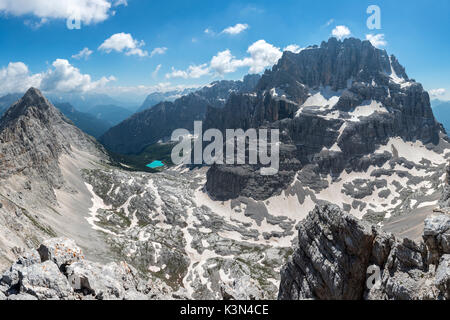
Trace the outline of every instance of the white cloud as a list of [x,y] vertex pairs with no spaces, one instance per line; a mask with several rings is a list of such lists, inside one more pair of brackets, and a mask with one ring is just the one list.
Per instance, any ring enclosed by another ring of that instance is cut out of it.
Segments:
[[91,76],[87,74],[82,74],[80,70],[71,65],[66,59],[56,59],[52,65],[54,67],[42,75],[42,79],[40,87],[43,91],[52,92],[82,92],[89,91],[107,84],[108,82],[117,80],[113,76],[107,77],[109,78],[103,77],[97,81],[92,81]]
[[5,68],[0,69],[0,83],[5,84],[0,87],[0,94],[24,92],[31,87],[35,87],[47,92],[83,92],[92,90],[103,87],[109,82],[116,80],[113,76],[107,77],[103,77],[96,81],[92,81],[91,76],[87,74],[82,74],[79,69],[73,67],[66,59],[56,59],[53,63],[51,68],[44,72],[35,74],[31,74],[27,66],[21,62],[12,62]]
[[305,48],[302,48],[299,46],[295,44],[291,44],[293,45],[289,45],[284,48],[283,51],[289,51],[294,53],[298,53],[302,51]]
[[153,49],[153,50],[150,55],[152,57],[156,55],[161,55],[165,54],[168,49],[169,48],[164,47],[160,47],[162,48],[157,48]]
[[0,94],[3,95],[9,93],[24,92],[31,87],[39,87],[42,78],[42,74],[36,74],[34,75],[30,74],[28,67],[24,63],[20,62],[10,62],[7,67],[0,69],[0,83],[3,83],[0,87]]
[[433,97],[439,97],[445,95],[446,91],[444,88],[440,88],[438,89],[433,89],[429,90],[429,94]]
[[159,72],[162,67],[162,64],[159,64],[152,73],[152,77],[155,78],[157,77]]
[[35,21],[28,19],[24,21],[24,24],[29,27],[36,30],[43,26],[45,24],[49,22],[50,21],[46,18],[41,18],[40,20],[36,21]]
[[93,52],[93,51],[86,47],[77,54],[73,55],[72,54],[72,58],[80,60],[81,59],[85,59],[86,61],[89,57]]
[[375,35],[371,34],[367,34],[366,36],[366,40],[370,41],[373,46],[378,48],[383,47],[387,45],[387,43],[384,38],[384,34],[377,34]]
[[207,64],[204,64],[200,65],[192,65],[186,70],[176,70],[176,69],[172,67],[172,72],[165,75],[167,79],[176,78],[192,79],[196,79],[209,74],[210,70]]
[[[83,24],[89,24],[101,22],[107,19],[110,15],[111,1],[105,0],[22,0],[0,0],[0,12],[2,12],[16,16],[32,15],[40,19],[59,19],[78,18]],[[122,5],[124,1],[115,1],[117,2],[121,2]]]
[[340,26],[336,26],[332,31],[332,35],[338,39],[340,40],[349,36],[350,36],[351,33],[348,27],[341,25]]
[[239,23],[234,26],[231,26],[223,30],[222,33],[230,34],[231,35],[235,35],[240,33],[244,31],[249,28],[249,25],[247,24],[243,24]]
[[234,72],[239,68],[245,66],[245,62],[242,60],[238,60],[232,55],[230,50],[227,50],[220,52],[215,56],[211,59],[210,68],[218,74],[221,75]]
[[253,74],[263,72],[268,67],[272,66],[278,62],[282,55],[280,48],[278,48],[268,43],[264,40],[259,40],[252,44],[247,51],[251,56],[240,59],[236,59],[228,49],[220,52],[210,60],[210,64],[206,63],[198,66],[192,65],[186,70],[178,70],[173,68],[171,73],[166,74],[166,79],[175,78],[182,78],[186,79],[193,78],[198,78],[212,73],[219,76],[223,76],[225,74],[234,72],[238,69],[244,67],[249,67],[249,73]]
[[212,29],[208,28],[204,30],[204,32],[205,34],[214,35],[215,33]]
[[276,64],[281,57],[282,53],[280,49],[268,43],[264,40],[259,40],[250,46],[247,51],[250,53],[249,63],[248,64],[250,67],[249,73],[259,73],[264,71],[268,67]]
[[123,52],[127,55],[137,55],[141,57],[148,56],[148,52],[141,49],[145,44],[145,42],[136,40],[130,34],[121,32],[123,33],[118,33],[113,35],[107,39],[100,45],[99,49],[108,53],[112,51]]

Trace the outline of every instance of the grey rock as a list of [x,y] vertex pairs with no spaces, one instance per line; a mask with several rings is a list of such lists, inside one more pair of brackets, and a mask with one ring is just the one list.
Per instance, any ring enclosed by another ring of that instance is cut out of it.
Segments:
[[[30,294],[26,293],[19,293],[21,294],[16,294],[8,296],[5,300],[18,301],[33,301],[38,300],[38,298]],[[0,299],[1,301],[1,296]]]
[[[384,232],[379,229],[342,212],[338,207],[330,205],[317,206],[299,226],[299,241],[298,248],[288,263],[282,270],[279,298],[284,300],[311,299],[391,299],[400,300],[437,299],[448,296],[449,262],[449,255],[442,255],[443,251],[435,248],[440,241],[447,216],[439,216],[427,222],[425,243],[417,243],[408,239],[398,240],[393,236]],[[380,272],[379,279],[370,277],[374,274],[369,267],[377,268]],[[431,260],[426,258],[429,251],[436,253]]]
[[424,232],[423,237],[424,241],[429,249],[428,259],[430,263],[437,265],[441,256],[445,254],[450,254],[450,215],[439,215],[427,218],[424,223]]
[[[253,95],[239,94],[231,95],[224,107],[208,109],[205,119],[204,129],[217,128],[223,132],[227,129],[271,128],[280,130],[280,174],[261,178],[258,166],[234,166],[224,165],[212,166],[208,172],[206,188],[211,196],[218,200],[234,199],[240,196],[251,197],[257,200],[264,200],[278,194],[292,184],[296,172],[309,165],[317,166],[312,181],[321,181],[320,174],[338,176],[344,171],[364,172],[371,166],[381,167],[399,153],[374,154],[375,150],[393,137],[400,137],[405,141],[419,141],[436,147],[444,140],[442,128],[433,115],[428,94],[419,83],[409,79],[404,69],[394,56],[389,57],[385,51],[373,47],[369,42],[352,38],[340,41],[333,38],[318,47],[311,47],[298,53],[286,52],[272,70],[267,70],[259,82]],[[325,87],[340,93],[340,98],[337,104],[323,113],[318,106],[302,107],[309,97]],[[359,106],[369,105],[370,101],[378,101],[387,109],[386,113],[375,113],[367,117],[359,117],[357,121],[349,121],[349,113]],[[389,79],[393,69],[408,85],[403,87]],[[372,191],[370,187],[357,193],[361,199]],[[402,165],[409,169],[414,164],[402,158]],[[329,151],[334,144],[338,146],[341,151]],[[339,117],[328,117],[331,111],[337,113]],[[279,90],[282,94],[273,95],[273,89]],[[381,196],[388,196],[385,191]]]
[[[91,294],[96,297],[96,299],[104,300],[132,298],[131,294],[126,297],[126,292],[130,290],[134,293],[138,284],[136,280],[137,272],[125,263],[118,264],[114,263],[103,265],[86,261],[74,263],[67,268],[67,275],[71,285],[76,291],[80,291],[87,295]],[[142,298],[142,295],[137,295],[137,293],[133,296]]]
[[38,250],[42,262],[51,261],[55,263],[60,269],[65,267],[71,264],[79,261],[85,259],[82,251],[76,244],[73,240],[66,238],[54,238],[45,241],[42,243]]
[[446,254],[446,255],[442,256],[438,267],[436,271],[436,276],[435,281],[436,285],[444,295],[446,299],[450,299],[450,255]]
[[30,294],[36,297],[40,300],[59,299],[68,299],[73,295],[73,291],[67,279],[60,271],[57,265],[51,261],[47,261],[42,263],[29,266],[19,271],[20,279],[20,292]]

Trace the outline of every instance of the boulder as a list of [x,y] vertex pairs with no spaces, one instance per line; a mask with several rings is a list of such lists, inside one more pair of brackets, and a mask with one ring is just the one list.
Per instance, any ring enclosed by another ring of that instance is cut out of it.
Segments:
[[39,264],[34,264],[19,271],[20,281],[20,293],[25,293],[30,294],[40,300],[67,299],[71,298],[73,295],[73,291],[67,279],[60,271],[57,265],[51,261],[46,261]]
[[448,216],[444,215],[431,217],[425,222],[424,242],[417,243],[408,239],[400,240],[376,227],[359,220],[352,216],[342,212],[337,206],[323,205],[316,207],[299,226],[299,239],[298,248],[282,270],[279,298],[283,300],[314,299],[362,299],[377,300],[382,299],[405,300],[439,299],[449,297],[450,255],[446,254],[448,249]]
[[40,246],[38,250],[40,257],[43,262],[47,261],[51,261],[55,263],[60,269],[66,267],[66,266],[84,259],[84,256],[82,251],[76,244],[73,240],[66,238],[55,238],[44,241]]
[[77,291],[81,292],[85,295],[92,295],[101,300],[123,299],[133,297],[143,297],[136,292],[136,289],[139,284],[136,278],[138,272],[125,263],[110,263],[106,265],[85,261],[81,261],[70,265],[67,269],[67,275],[71,286]]

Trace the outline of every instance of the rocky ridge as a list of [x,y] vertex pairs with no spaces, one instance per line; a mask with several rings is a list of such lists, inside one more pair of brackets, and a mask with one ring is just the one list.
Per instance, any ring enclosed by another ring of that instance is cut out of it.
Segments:
[[120,300],[183,299],[183,294],[169,294],[170,290],[161,282],[155,281],[150,282],[141,278],[136,270],[125,262],[104,264],[96,263],[86,260],[81,249],[76,245],[74,241],[66,238],[55,238],[43,242],[38,249],[18,253],[19,259],[0,277],[0,300]]
[[[400,239],[376,227],[344,213],[338,207],[331,205],[318,206],[299,226],[297,250],[282,270],[279,299],[287,300],[310,299],[359,299],[378,300],[382,299],[405,300],[450,299],[450,216],[446,214],[438,214],[428,217],[424,223],[423,241],[419,243],[408,239]],[[450,187],[447,180],[446,188]]]
[[243,81],[217,81],[197,91],[181,97],[172,102],[168,101],[164,101],[149,109],[135,114],[131,117],[118,125],[112,128],[101,137],[100,141],[112,152],[129,154],[141,152],[147,146],[170,139],[172,132],[176,129],[182,128],[193,131],[194,121],[199,121],[204,120],[208,107],[222,108],[231,93],[236,92],[247,92],[252,90],[260,76],[254,75],[245,77]]
[[393,139],[400,139],[404,142],[419,143],[445,158],[450,149],[450,142],[441,125],[434,119],[428,94],[420,84],[409,78],[395,57],[372,46],[370,42],[352,38],[341,41],[332,38],[328,41],[297,53],[285,52],[277,64],[263,75],[254,92],[250,94],[233,94],[222,109],[208,108],[204,128],[231,129],[267,128],[280,130],[280,174],[272,177],[260,177],[258,168],[253,166],[241,167],[225,165],[213,166],[208,173],[207,191],[218,200],[234,199],[240,196],[253,197],[258,200],[265,200],[280,193],[293,183],[302,183],[295,177],[299,171],[306,170],[308,175],[315,176],[312,180],[321,181],[321,176],[328,176],[336,182],[344,172],[365,172],[369,167],[382,168],[388,163],[396,160],[396,148],[382,152],[376,151],[384,146],[390,145]]

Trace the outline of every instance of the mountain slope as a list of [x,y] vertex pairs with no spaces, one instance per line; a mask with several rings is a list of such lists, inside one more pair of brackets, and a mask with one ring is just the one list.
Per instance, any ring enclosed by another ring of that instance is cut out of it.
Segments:
[[[240,94],[232,95],[223,109],[208,109],[204,128],[218,128],[223,131],[228,128],[257,128],[262,126],[279,129],[281,142],[280,151],[280,173],[271,177],[261,176],[257,167],[213,166],[208,173],[207,189],[210,195],[219,200],[235,199],[240,196],[251,197],[257,200],[264,200],[281,194],[292,185],[308,187],[317,192],[325,191],[330,184],[337,183],[342,176],[351,172],[360,173],[383,168],[388,176],[392,176],[396,163],[413,159],[407,152],[409,142],[418,147],[415,163],[408,166],[419,170],[425,166],[420,155],[424,155],[424,160],[442,167],[450,150],[448,138],[444,136],[441,125],[436,121],[431,110],[429,96],[418,82],[410,80],[396,58],[372,46],[370,42],[352,38],[340,41],[333,38],[319,46],[311,47],[298,53],[286,52],[272,70],[266,71],[257,86],[257,91],[254,95]],[[348,184],[349,190],[338,190],[345,195],[355,195],[360,187],[353,182]],[[357,205],[351,202],[344,204],[349,211],[356,211]],[[363,192],[359,201],[375,193],[374,189]],[[374,212],[365,206],[365,212]]]
[[173,102],[163,102],[155,106],[150,109],[134,115],[111,129],[100,138],[100,142],[112,152],[129,154],[141,152],[146,147],[156,143],[161,140],[168,139],[175,129],[182,128],[189,130],[193,130],[194,121],[204,119],[208,107],[212,107],[221,108],[224,104],[229,95],[235,92],[245,92],[253,88],[259,76],[246,76],[243,81],[225,81],[215,82],[210,85],[205,87],[200,90],[178,99]]
[[54,105],[69,119],[79,128],[84,132],[96,138],[97,138],[106,132],[111,126],[105,121],[99,119],[91,114],[80,112],[68,103],[58,103]]
[[125,108],[114,105],[96,105],[88,110],[87,112],[95,117],[99,120],[106,123],[111,127],[116,125],[123,121],[129,117],[133,114],[133,112]]
[[13,260],[11,248],[16,247],[30,248],[39,244],[43,239],[61,234],[75,238],[86,248],[89,254],[102,252],[105,245],[93,231],[87,228],[88,224],[81,213],[84,207],[89,206],[90,198],[85,196],[88,191],[80,179],[82,169],[91,168],[94,163],[100,164],[108,161],[108,157],[102,147],[92,138],[76,127],[36,89],[31,88],[20,100],[10,107],[0,120],[0,209],[1,213],[0,218],[0,264]]

